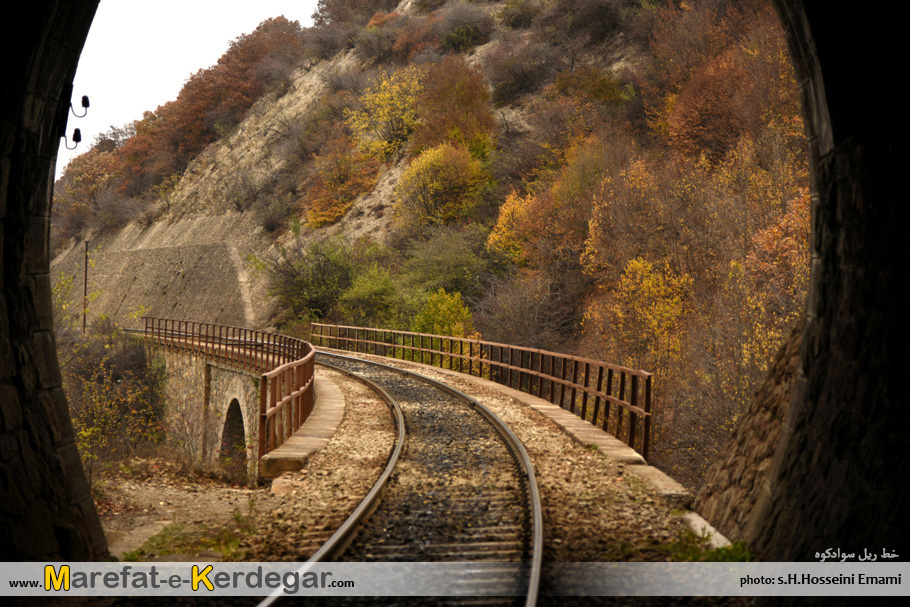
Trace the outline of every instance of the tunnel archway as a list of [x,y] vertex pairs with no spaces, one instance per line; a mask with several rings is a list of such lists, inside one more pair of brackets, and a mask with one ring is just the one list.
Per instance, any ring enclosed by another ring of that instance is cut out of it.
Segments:
[[[897,75],[887,65],[902,53],[898,20],[866,10],[834,11],[822,0],[776,0],[802,85],[810,139],[813,186],[812,277],[799,374],[784,432],[770,477],[752,522],[752,545],[761,559],[806,561],[820,546],[878,546],[906,550],[909,530],[902,519],[910,460],[902,381],[910,372],[909,325],[910,283],[903,279],[903,145],[907,129],[900,113]],[[0,41],[7,63],[0,109],[0,254],[2,258],[0,309],[0,554],[8,560],[49,558],[90,559],[102,557],[107,549],[75,448],[55,354],[50,307],[48,240],[53,165],[78,58],[98,0],[36,0],[17,6],[16,33]]]

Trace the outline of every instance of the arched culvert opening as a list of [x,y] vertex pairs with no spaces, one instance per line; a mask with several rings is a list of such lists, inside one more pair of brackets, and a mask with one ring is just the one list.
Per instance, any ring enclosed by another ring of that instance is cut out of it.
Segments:
[[248,465],[247,458],[246,437],[243,417],[238,400],[233,398],[229,406],[225,417],[219,454],[219,461],[224,470],[232,480],[247,481],[247,469]]

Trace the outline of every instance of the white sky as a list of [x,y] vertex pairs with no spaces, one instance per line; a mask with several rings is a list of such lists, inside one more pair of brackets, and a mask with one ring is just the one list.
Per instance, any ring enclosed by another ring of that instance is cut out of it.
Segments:
[[304,27],[312,26],[310,18],[318,0],[160,0],[141,2],[137,0],[101,0],[81,57],[75,78],[72,102],[75,111],[82,115],[81,98],[87,94],[91,100],[88,115],[80,119],[70,114],[67,125],[67,136],[71,138],[74,128],[81,129],[82,141],[74,151],[66,150],[62,138],[56,168],[57,178],[71,158],[88,150],[97,135],[106,131],[112,125],[120,126],[141,118],[143,111],[152,110],[175,98],[187,78],[200,69],[212,66],[227,49],[230,41],[243,34],[250,33],[265,19],[282,15]]

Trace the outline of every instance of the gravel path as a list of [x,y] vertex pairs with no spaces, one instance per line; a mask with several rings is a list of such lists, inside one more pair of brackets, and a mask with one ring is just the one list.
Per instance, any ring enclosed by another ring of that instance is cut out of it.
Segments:
[[324,376],[332,380],[341,388],[346,400],[345,418],[325,449],[310,455],[299,472],[284,474],[273,482],[273,489],[283,492],[277,504],[259,518],[257,530],[243,544],[247,550],[245,560],[260,561],[306,561],[349,515],[370,490],[384,467],[394,444],[395,430],[390,411],[383,401],[363,385],[338,372],[320,369]]

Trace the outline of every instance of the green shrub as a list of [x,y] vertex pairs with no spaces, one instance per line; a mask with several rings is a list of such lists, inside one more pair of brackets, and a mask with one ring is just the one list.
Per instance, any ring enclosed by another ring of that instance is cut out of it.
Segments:
[[294,317],[318,320],[325,318],[334,309],[341,294],[350,287],[354,277],[353,248],[349,242],[339,237],[331,237],[307,242],[300,238],[289,247],[281,247],[274,256],[260,263],[268,278],[270,295],[277,298],[280,304],[289,309]]
[[474,223],[462,227],[440,226],[432,229],[428,232],[426,240],[414,242],[408,252],[410,258],[404,263],[403,272],[406,282],[418,291],[435,291],[442,287],[449,292],[457,291],[469,297],[475,297],[481,294],[481,276],[488,270],[490,263],[482,255],[487,233]]
[[448,293],[441,287],[439,290],[429,295],[422,307],[411,323],[411,330],[420,333],[458,337],[465,337],[470,335],[474,332],[472,315],[469,308],[465,305],[459,292]]
[[461,52],[488,41],[496,23],[485,8],[463,2],[457,2],[446,5],[439,13],[440,20],[438,26],[444,48],[452,52]]
[[394,320],[396,310],[395,301],[396,291],[389,271],[374,262],[355,276],[350,286],[341,296],[339,300],[339,311],[347,323],[360,326],[386,326]]
[[504,6],[497,15],[500,20],[506,25],[514,29],[521,29],[529,27],[537,16],[541,13],[542,7],[540,3],[534,0],[508,0]]

